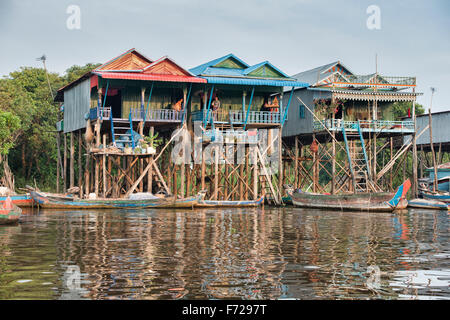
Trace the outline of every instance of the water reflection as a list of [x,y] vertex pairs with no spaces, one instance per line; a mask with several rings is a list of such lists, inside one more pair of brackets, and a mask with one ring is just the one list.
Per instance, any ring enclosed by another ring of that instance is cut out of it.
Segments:
[[450,271],[449,264],[449,218],[447,212],[411,211],[400,215],[380,213],[374,214],[332,212],[291,208],[266,208],[258,209],[180,211],[176,210],[114,211],[42,211],[38,214],[30,214],[20,226],[0,227],[0,299],[7,299],[221,299],[228,298],[251,299],[412,299],[449,298]]

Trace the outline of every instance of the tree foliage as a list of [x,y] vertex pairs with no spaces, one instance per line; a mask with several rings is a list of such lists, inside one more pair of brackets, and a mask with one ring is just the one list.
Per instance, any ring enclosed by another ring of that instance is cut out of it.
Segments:
[[15,140],[17,136],[17,132],[20,127],[20,119],[16,116],[11,113],[12,112],[4,111],[0,110],[0,155],[8,155],[9,151],[14,145]]
[[[403,117],[407,117],[408,115],[408,110],[410,110],[412,117],[412,113],[413,103],[411,102],[404,101],[402,102],[395,102],[393,105],[393,109],[394,119],[399,119]],[[424,107],[420,104],[416,103],[415,105],[416,111],[416,115],[419,115],[424,113],[425,111]]]
[[[57,89],[77,79],[82,75],[100,65],[90,63],[83,66],[75,65],[66,70],[65,74],[61,75],[57,73],[48,73],[52,94],[50,91],[45,70],[41,68],[24,67],[17,71],[12,72],[6,77],[0,80],[0,130],[0,152],[9,152],[9,163],[15,177],[18,186],[23,186],[34,179],[42,186],[53,189],[55,185],[57,153],[55,139],[56,129],[55,125],[60,116],[59,103],[54,102],[52,98],[56,93]],[[15,139],[3,140],[3,134]]]

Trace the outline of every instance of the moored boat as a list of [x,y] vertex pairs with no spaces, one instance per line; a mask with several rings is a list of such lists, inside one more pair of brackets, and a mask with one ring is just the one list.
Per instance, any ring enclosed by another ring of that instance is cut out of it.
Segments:
[[264,196],[261,196],[260,198],[256,200],[236,201],[224,201],[206,200],[202,200],[198,202],[195,206],[201,208],[222,207],[238,208],[243,207],[257,207],[263,204],[264,198]]
[[17,223],[20,219],[22,211],[19,207],[15,205],[10,197],[6,197],[6,198],[3,202],[0,207],[0,225],[11,224]]
[[421,190],[420,192],[420,196],[421,196],[425,199],[429,200],[433,200],[443,202],[449,204],[450,204],[450,194],[448,193],[440,193],[428,191]]
[[396,193],[363,193],[351,194],[329,195],[301,192],[295,192],[289,193],[294,206],[309,208],[336,210],[341,210],[373,212],[391,212],[395,210],[404,209],[408,206],[405,197],[411,185],[409,178],[397,189]]
[[[19,207],[32,207],[33,203],[33,200],[30,194],[28,193],[29,194],[12,195],[8,196],[11,198],[13,204],[17,205]],[[0,196],[0,206],[4,203],[7,198],[7,196]]]
[[449,206],[449,205],[443,202],[434,200],[422,199],[414,199],[408,201],[408,208],[418,208],[422,209],[439,210],[448,210]]
[[125,199],[121,198],[115,199],[81,199],[71,196],[42,193],[44,192],[31,191],[31,195],[34,200],[41,208],[50,209],[115,209],[119,208],[123,209],[166,208],[193,208],[197,203],[203,199],[204,195],[200,193],[196,196],[181,199],[171,196],[162,198],[140,199]]

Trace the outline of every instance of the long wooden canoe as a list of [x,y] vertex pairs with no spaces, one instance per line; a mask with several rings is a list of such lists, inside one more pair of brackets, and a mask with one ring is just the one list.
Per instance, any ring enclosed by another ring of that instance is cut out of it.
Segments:
[[263,203],[264,199],[264,196],[263,196],[256,200],[240,201],[222,201],[206,200],[202,200],[198,202],[195,206],[196,207],[202,208],[223,207],[227,208],[227,207],[231,208],[248,207],[255,207],[259,206]]
[[448,210],[449,206],[449,205],[443,202],[434,200],[422,199],[414,199],[408,201],[408,208],[418,208],[422,209],[439,210]]
[[177,199],[174,197],[169,197],[154,199],[133,200],[131,199],[81,199],[69,196],[51,194],[47,194],[42,192],[31,191],[31,195],[34,200],[41,208],[50,209],[114,209],[120,208],[124,209],[153,208],[193,208],[197,203],[203,199],[204,194],[200,194],[196,196],[182,199]]
[[450,203],[450,194],[446,194],[434,193],[421,190],[420,195],[421,196],[425,199],[432,200],[440,201],[441,202]]
[[6,198],[0,207],[0,225],[12,224],[17,223],[20,219],[22,211],[19,207],[14,204],[13,203],[11,198],[10,197],[6,197]]
[[411,185],[409,178],[398,189],[395,194],[389,193],[371,193],[328,195],[312,193],[294,192],[289,194],[294,205],[299,207],[345,211],[346,210],[353,211],[378,212],[391,212],[398,209],[404,209],[408,206],[405,197]]
[[[11,199],[13,204],[17,205],[19,207],[32,207],[33,203],[33,200],[30,194],[22,194],[20,195],[13,195],[9,196]],[[0,199],[0,206],[4,203],[7,197],[5,196],[1,196]]]

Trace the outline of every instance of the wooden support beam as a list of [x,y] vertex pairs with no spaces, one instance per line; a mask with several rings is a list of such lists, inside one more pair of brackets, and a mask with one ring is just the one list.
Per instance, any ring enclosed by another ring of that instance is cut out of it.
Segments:
[[295,152],[294,172],[295,176],[294,181],[294,188],[297,189],[299,184],[299,170],[298,166],[299,156],[299,147],[298,136],[295,137],[295,141],[294,154]]
[[[106,198],[106,194],[108,189],[106,178],[106,156],[105,152],[104,152],[102,156],[102,173],[103,183],[102,194],[103,198]],[[103,150],[105,151],[106,149],[106,134],[104,134],[103,137]]]
[[219,182],[219,146],[215,146],[214,151],[214,188],[213,199],[218,200]]
[[74,135],[72,131],[70,134],[70,155],[69,174],[69,184],[70,188],[74,187],[74,160],[75,154],[74,139]]
[[63,188],[63,192],[65,193],[67,189],[67,139],[66,134],[63,134],[63,139],[64,141],[63,146],[64,144],[63,163],[63,184],[64,182]]
[[56,134],[57,152],[57,161],[56,186],[56,192],[59,193],[60,187],[59,189],[60,173],[60,157],[61,159],[60,150],[60,134],[58,131]]
[[82,132],[80,129],[78,132],[78,177],[78,186],[80,190],[79,193],[79,197],[82,198],[83,196],[83,185],[82,178],[83,174],[82,173],[83,169],[82,162],[82,148],[83,150],[82,141]]

